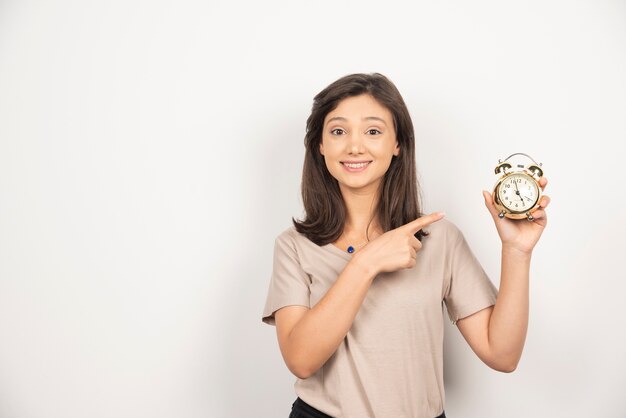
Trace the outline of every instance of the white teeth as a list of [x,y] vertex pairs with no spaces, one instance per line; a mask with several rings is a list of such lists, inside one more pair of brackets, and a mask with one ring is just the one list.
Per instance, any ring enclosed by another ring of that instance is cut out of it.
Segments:
[[346,163],[342,163],[346,166],[352,168],[361,168],[369,164],[369,162],[365,162],[365,163],[352,164]]

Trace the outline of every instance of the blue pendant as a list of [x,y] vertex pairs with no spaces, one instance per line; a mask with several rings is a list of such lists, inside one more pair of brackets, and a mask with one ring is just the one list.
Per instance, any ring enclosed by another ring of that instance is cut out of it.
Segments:
[[354,247],[350,246],[347,248],[347,252],[349,253],[353,253],[354,251]]

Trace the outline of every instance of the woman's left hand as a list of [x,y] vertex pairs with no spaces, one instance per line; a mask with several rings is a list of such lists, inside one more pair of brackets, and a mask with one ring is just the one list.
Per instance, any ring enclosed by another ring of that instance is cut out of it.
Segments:
[[[524,219],[518,220],[514,220],[506,218],[498,218],[499,211],[495,208],[491,193],[483,190],[483,195],[485,204],[493,219],[504,248],[504,246],[518,250],[525,253],[531,253],[547,224],[547,217],[545,209],[550,202],[550,198],[546,195],[541,196],[540,207],[532,213],[534,220],[530,221]],[[548,181],[544,176],[539,179],[539,184],[542,190],[544,190]]]

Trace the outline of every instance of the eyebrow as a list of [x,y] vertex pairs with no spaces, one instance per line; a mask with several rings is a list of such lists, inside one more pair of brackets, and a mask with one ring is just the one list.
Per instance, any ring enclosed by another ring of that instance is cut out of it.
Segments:
[[[376,120],[382,122],[386,127],[386,123],[385,120],[379,117],[373,116],[370,116],[362,118],[362,120]],[[328,120],[327,123],[328,124],[335,120],[347,121],[348,120],[344,117],[338,116],[336,117],[334,117]]]

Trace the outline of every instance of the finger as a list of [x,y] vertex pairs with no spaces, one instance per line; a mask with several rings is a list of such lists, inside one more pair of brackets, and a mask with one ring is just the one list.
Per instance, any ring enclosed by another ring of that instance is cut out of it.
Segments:
[[411,259],[411,260],[408,265],[407,264],[405,268],[411,269],[415,267],[416,265],[416,259]]
[[424,227],[433,223],[443,218],[446,215],[442,212],[436,212],[428,215],[422,216],[415,220],[408,223],[403,226],[413,234],[417,233],[420,230]]
[[409,237],[410,241],[410,247],[417,252],[418,251],[420,251],[422,247],[422,243],[413,235],[412,235]]
[[485,203],[485,205],[494,219],[498,218],[498,213],[499,213],[493,201],[492,194],[487,191],[483,190],[483,196]]
[[542,192],[545,188],[548,182],[547,178],[545,177],[541,177],[539,180],[539,184],[542,190]]
[[542,209],[538,209],[533,212],[532,213],[532,217],[535,219],[540,219],[546,217],[546,212]]
[[547,207],[551,200],[548,195],[544,195],[541,200],[539,204],[541,208],[545,209]]
[[547,216],[546,212],[542,209],[539,209],[531,213],[534,219],[534,221],[539,221],[540,224],[544,225],[547,220]]

